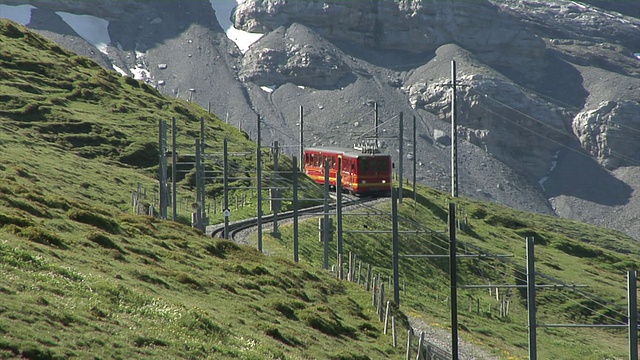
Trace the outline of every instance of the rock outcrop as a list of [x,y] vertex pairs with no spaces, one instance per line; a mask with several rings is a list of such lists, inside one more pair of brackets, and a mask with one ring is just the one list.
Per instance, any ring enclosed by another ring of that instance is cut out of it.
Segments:
[[597,109],[581,112],[575,118],[573,124],[573,130],[585,150],[607,168],[612,169],[624,166],[636,166],[640,161],[640,141],[637,141],[640,130],[640,102],[627,100],[625,101],[609,101],[601,103]]
[[288,82],[302,86],[312,86],[318,88],[334,87],[339,80],[350,72],[349,68],[340,58],[335,47],[304,26],[298,24],[294,24],[287,28],[281,27],[271,32],[260,40],[260,44],[247,51],[242,61],[242,67],[239,76],[242,81],[255,83],[262,86],[278,86]]
[[329,1],[300,1],[268,0],[264,1],[248,1],[238,6],[233,17],[236,27],[253,32],[270,32],[281,26],[288,26],[295,22],[308,26],[327,39],[357,43],[380,49],[397,50],[421,53],[430,52],[445,44],[456,43],[475,54],[482,61],[524,75],[537,73],[544,65],[545,43],[515,18],[500,11],[488,1],[455,2],[402,0],[364,1],[333,0]]
[[534,178],[539,179],[548,171],[551,158],[561,145],[573,137],[569,124],[571,120],[570,116],[560,108],[516,85],[511,81],[498,73],[489,69],[474,58],[474,55],[455,45],[446,45],[436,50],[436,57],[415,71],[406,81],[403,90],[407,95],[411,106],[416,109],[423,109],[436,116],[446,124],[450,124],[451,112],[451,78],[433,75],[445,73],[445,69],[449,68],[451,60],[456,59],[459,67],[457,81],[457,120],[459,137],[477,146],[511,167]]

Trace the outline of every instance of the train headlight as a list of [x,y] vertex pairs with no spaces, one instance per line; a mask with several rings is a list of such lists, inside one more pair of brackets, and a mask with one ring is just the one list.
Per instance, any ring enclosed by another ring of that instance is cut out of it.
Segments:
[[366,184],[366,180],[362,180],[361,182],[362,184]]
[[382,183],[385,184],[386,184],[386,180],[382,180]]

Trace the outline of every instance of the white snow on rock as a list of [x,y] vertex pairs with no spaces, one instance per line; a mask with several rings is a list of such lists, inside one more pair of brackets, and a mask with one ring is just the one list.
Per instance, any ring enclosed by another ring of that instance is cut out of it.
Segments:
[[113,69],[117,72],[123,76],[128,76],[128,73],[124,70],[121,68],[117,66],[112,64]]
[[25,25],[29,24],[31,19],[31,10],[36,8],[34,6],[28,5],[20,5],[16,6],[4,5],[0,5],[0,18],[7,19],[14,21],[20,24]]
[[139,66],[131,69],[130,70],[133,75],[134,79],[146,81],[151,79],[151,75],[149,71],[141,66],[137,65]]
[[260,39],[264,34],[246,32],[235,28],[231,22],[230,18],[234,8],[239,4],[243,4],[245,0],[210,0],[211,6],[215,11],[217,20],[225,32],[227,37],[235,43],[244,54],[251,45]]
[[271,86],[261,86],[261,89],[266,92],[269,93],[273,92],[276,88],[277,87],[273,85]]
[[110,36],[108,31],[109,21],[90,15],[80,15],[63,12],[56,12],[78,35],[97,48],[102,53],[107,54],[107,47],[111,42]]

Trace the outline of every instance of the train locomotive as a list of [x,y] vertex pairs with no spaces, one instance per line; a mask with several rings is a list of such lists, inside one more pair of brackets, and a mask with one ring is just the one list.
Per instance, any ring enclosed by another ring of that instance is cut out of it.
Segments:
[[341,159],[341,183],[343,191],[362,196],[389,196],[392,186],[392,165],[391,156],[373,151],[335,147],[311,147],[304,150],[304,172],[317,183],[324,184],[325,176],[325,163],[328,164],[330,186],[335,188],[338,174],[339,159]]

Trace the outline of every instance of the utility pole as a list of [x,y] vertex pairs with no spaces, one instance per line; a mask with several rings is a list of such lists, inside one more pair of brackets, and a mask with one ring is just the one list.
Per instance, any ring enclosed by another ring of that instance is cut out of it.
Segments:
[[416,117],[414,114],[413,119],[413,173],[413,188],[414,202],[418,201],[417,200],[417,190],[416,186],[417,178],[417,139],[416,128],[417,130],[416,123]]
[[537,360],[537,336],[536,313],[536,301],[535,267],[534,244],[534,237],[526,237],[527,266],[526,270],[527,274],[527,297],[528,319],[528,326],[529,334],[528,338],[529,358],[531,360]]
[[257,155],[256,159],[257,164],[256,168],[257,186],[257,234],[258,238],[257,243],[257,250],[261,253],[263,249],[262,242],[262,185],[261,179],[262,175],[261,144],[261,125],[260,127],[261,120],[260,115],[257,115]]
[[273,177],[274,187],[272,187],[271,196],[271,201],[273,216],[273,233],[276,234],[278,233],[278,213],[280,209],[280,190],[278,186],[277,175],[278,170],[279,154],[279,142],[274,140],[273,144],[272,151],[274,158]]
[[[337,239],[337,255],[336,259],[340,259],[343,253],[343,246],[342,229],[343,225],[342,212],[342,177],[341,173],[342,169],[342,157],[338,157],[338,168],[336,178],[336,207]],[[342,279],[342,263],[338,262],[339,267],[338,272],[339,279],[343,280]]]
[[393,278],[393,287],[394,301],[398,307],[400,304],[399,279],[399,241],[398,218],[398,204],[396,190],[395,188],[392,188],[392,256]]
[[196,137],[195,142],[195,160],[196,182],[196,197],[195,208],[193,209],[195,213],[195,221],[193,221],[194,227],[201,230],[202,228],[202,213],[201,209],[202,205],[200,201],[202,196],[201,191],[202,193],[202,181],[201,152],[201,148],[200,139]]
[[206,210],[206,180],[205,151],[206,147],[205,138],[205,134],[204,117],[200,117],[200,137],[201,139],[200,144],[201,148],[200,153],[201,163],[200,161],[201,171],[201,199],[199,200],[201,205],[201,217],[200,215],[201,223],[201,230],[204,231],[208,223],[208,220]]
[[323,170],[324,168],[324,195],[323,218],[323,229],[322,233],[324,253],[323,264],[323,269],[328,271],[329,265],[329,186],[330,173],[329,166],[329,160],[325,160]]
[[173,221],[178,221],[177,206],[177,150],[176,135],[177,128],[176,123],[176,119],[174,116],[172,119],[172,217]]
[[376,149],[378,146],[378,141],[379,135],[378,131],[379,125],[379,119],[378,104],[376,101],[374,104],[374,129],[375,143]]
[[206,147],[204,132],[204,117],[200,117],[200,146],[202,147],[200,150],[200,158],[202,159],[201,166],[202,166],[201,171],[202,178],[201,182],[202,188],[202,197],[201,202],[202,206],[201,210],[202,217],[200,218],[202,221],[202,228],[203,232],[208,223],[207,214],[206,200],[207,196],[206,186],[207,182],[205,160],[205,155],[204,155]]
[[300,164],[300,171],[304,171],[304,123],[303,106],[301,105],[299,109],[299,124],[300,132],[299,136],[300,144],[299,156]]
[[451,65],[451,74],[452,78],[451,83],[452,89],[451,112],[451,140],[452,144],[451,151],[451,196],[455,198],[458,196],[458,180],[457,157],[457,133],[456,110],[456,62],[452,60]]
[[630,271],[627,273],[628,303],[628,326],[629,348],[629,360],[638,360],[638,325],[637,280],[637,271]]
[[400,112],[399,117],[399,144],[398,177],[399,181],[398,190],[398,204],[402,204],[403,180],[403,159],[404,155],[403,151],[404,147],[403,131],[403,112]]
[[294,155],[293,159],[293,178],[292,182],[293,188],[293,218],[294,252],[294,262],[299,263],[299,244],[298,240],[299,235],[298,212],[298,163],[297,159]]
[[167,126],[166,121],[160,119],[159,124],[159,216],[162,220],[167,218],[167,204],[168,200],[167,187],[167,165],[166,161],[167,139]]
[[456,228],[456,208],[455,203],[451,202],[449,205],[449,217],[450,253],[449,258],[450,266],[451,316],[451,324],[452,344],[451,351],[453,360],[459,360],[458,347],[458,336],[457,297],[457,251]]
[[228,185],[229,181],[228,150],[228,142],[226,138],[224,138],[223,143],[223,180],[224,206],[223,210],[224,214],[224,239],[229,239],[229,201],[228,197],[229,187]]

